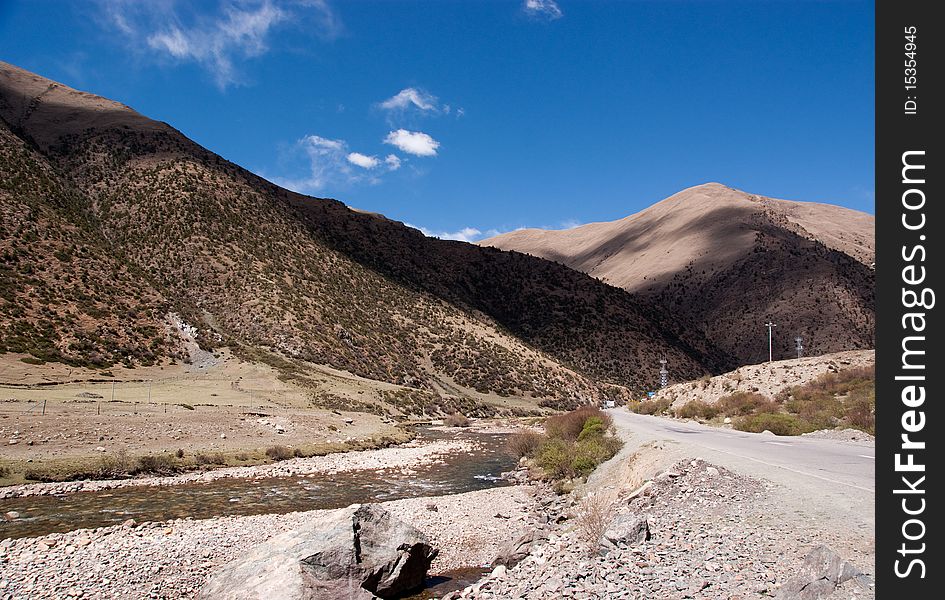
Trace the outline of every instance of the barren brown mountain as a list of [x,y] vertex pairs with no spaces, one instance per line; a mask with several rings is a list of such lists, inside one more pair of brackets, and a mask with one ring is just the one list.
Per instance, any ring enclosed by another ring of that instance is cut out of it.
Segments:
[[695,377],[727,365],[731,359],[651,301],[549,261],[520,254],[430,238],[399,223],[350,209],[338,201],[304,196],[282,189],[198,146],[167,124],[152,121],[123,105],[67,87],[5,63],[0,67],[0,353],[24,353],[26,361],[64,362],[98,371],[118,363],[130,366],[190,360],[187,341],[194,336],[204,349],[226,345],[245,358],[283,365],[302,360],[405,386],[417,413],[467,409],[480,395],[521,396],[558,407],[589,398],[625,396],[654,385],[656,358],[668,355],[678,378]]
[[729,357],[731,367],[767,359],[766,320],[775,320],[775,355],[781,359],[794,355],[794,338],[800,335],[809,355],[872,347],[874,320],[873,271],[874,249],[873,216],[837,206],[771,199],[742,192],[714,182],[682,191],[642,211],[618,221],[589,224],[562,231],[524,229],[481,241],[481,245],[513,250],[556,261],[650,299],[696,327]]

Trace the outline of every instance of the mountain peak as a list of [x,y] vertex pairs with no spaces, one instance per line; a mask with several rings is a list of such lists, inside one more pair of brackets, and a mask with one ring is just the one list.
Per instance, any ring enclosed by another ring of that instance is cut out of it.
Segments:
[[121,127],[139,130],[171,130],[168,126],[143,116],[124,104],[72,88],[0,60],[0,116],[17,132],[28,137],[42,148],[47,149],[66,136],[94,130],[106,130]]

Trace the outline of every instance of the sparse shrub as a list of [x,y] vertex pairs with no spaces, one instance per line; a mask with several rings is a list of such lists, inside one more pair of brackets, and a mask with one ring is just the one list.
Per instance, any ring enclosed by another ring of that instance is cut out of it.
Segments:
[[243,452],[241,452],[236,454],[234,458],[238,461],[245,462],[243,461],[247,461],[251,458],[250,457],[247,453]]
[[689,419],[695,418],[710,419],[714,418],[719,412],[718,408],[712,404],[697,400],[692,400],[676,410],[676,416],[680,418]]
[[0,467],[0,478],[6,478],[10,476],[11,475],[11,471],[9,467],[4,465],[3,465],[1,466]]
[[294,448],[292,453],[294,458],[303,458],[306,456],[300,448]]
[[510,435],[507,444],[507,449],[510,454],[518,458],[533,456],[538,447],[541,442],[543,436],[537,432],[530,430],[527,430]]
[[780,411],[780,406],[775,402],[763,395],[752,392],[736,392],[736,393],[723,397],[716,403],[717,412],[729,417],[744,416],[763,413],[776,413]]
[[589,556],[594,556],[598,553],[603,536],[613,520],[614,509],[614,500],[612,496],[601,491],[584,497],[579,504],[576,517],[577,530],[581,541]]
[[788,436],[799,435],[811,430],[801,419],[794,415],[779,413],[762,413],[736,418],[733,424],[735,429],[743,431],[758,433],[767,430],[777,435]]
[[275,445],[266,449],[265,453],[267,457],[274,461],[278,461],[287,460],[294,457],[294,453],[290,448],[279,445]]
[[226,460],[222,452],[214,452],[212,453],[197,453],[194,455],[195,461],[197,465],[226,465]]
[[454,413],[447,416],[444,420],[444,424],[449,427],[469,427],[470,421],[466,416],[460,413]]
[[128,456],[126,451],[122,449],[110,455],[102,456],[101,463],[100,473],[102,477],[111,478],[117,478],[126,477],[131,474],[133,467],[133,462]]
[[549,417],[545,423],[546,434],[550,437],[574,441],[577,440],[584,428],[587,421],[592,418],[597,419],[602,425],[605,430],[611,429],[613,424],[612,416],[595,407],[585,406],[569,412]]
[[187,410],[191,410],[192,411],[196,409],[192,406],[192,405],[184,403],[182,403],[178,405]]
[[139,457],[137,464],[133,474],[155,474],[159,475],[172,474],[178,472],[178,466],[175,457],[169,454],[162,454],[158,455],[147,455]]
[[184,457],[184,453],[185,454],[183,449],[178,449],[175,454],[175,455],[178,459],[182,459]]
[[662,414],[668,410],[672,404],[672,400],[667,398],[662,398],[658,399],[649,399],[628,403],[628,408],[633,412],[646,415],[658,415]]
[[871,387],[868,389],[856,389],[851,392],[843,404],[844,416],[845,421],[851,426],[871,434],[875,434],[875,390]]

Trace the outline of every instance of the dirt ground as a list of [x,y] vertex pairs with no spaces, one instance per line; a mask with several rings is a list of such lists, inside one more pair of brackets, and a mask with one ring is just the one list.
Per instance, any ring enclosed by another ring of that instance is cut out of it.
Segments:
[[[9,354],[0,356],[0,485],[18,482],[17,474],[29,466],[50,462],[94,460],[120,452],[135,456],[183,450],[187,455],[197,452],[222,452],[229,455],[243,451],[263,450],[274,445],[309,448],[359,441],[404,436],[390,418],[370,414],[336,411],[316,407],[312,401],[313,387],[280,378],[280,373],[268,365],[244,362],[224,351],[199,365],[168,365],[133,369],[113,368],[101,373],[60,364],[30,365]],[[328,385],[340,395],[371,397],[379,383],[336,372],[312,372],[319,385]]]

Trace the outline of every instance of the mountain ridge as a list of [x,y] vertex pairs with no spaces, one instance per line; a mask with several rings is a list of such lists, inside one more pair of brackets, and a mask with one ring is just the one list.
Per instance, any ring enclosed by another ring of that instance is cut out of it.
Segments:
[[524,255],[429,238],[393,220],[350,209],[336,200],[312,198],[283,189],[200,147],[167,124],[152,121],[124,106],[64,87],[9,65],[0,64],[0,154],[0,204],[3,208],[0,255],[3,282],[0,318],[9,334],[0,334],[0,352],[28,352],[38,360],[65,361],[99,370],[117,362],[129,365],[188,359],[179,331],[168,315],[178,315],[205,349],[226,344],[255,356],[271,353],[417,389],[434,402],[438,390],[459,388],[471,397],[519,395],[557,406],[605,396],[619,398],[653,386],[658,355],[671,356],[679,377],[693,377],[720,367],[727,359],[697,334],[678,328],[653,304],[560,265]]
[[790,337],[779,339],[776,350],[784,357],[791,352],[795,335],[807,339],[809,351],[824,353],[872,346],[874,315],[872,260],[874,256],[873,220],[870,215],[835,206],[773,199],[736,190],[716,182],[688,188],[621,220],[583,225],[569,230],[519,230],[484,240],[478,244],[518,251],[553,260],[627,290],[647,296],[691,322],[737,362],[744,364],[767,359],[766,344],[760,335],[743,340],[740,333],[755,330],[768,319],[780,320],[790,330]]

